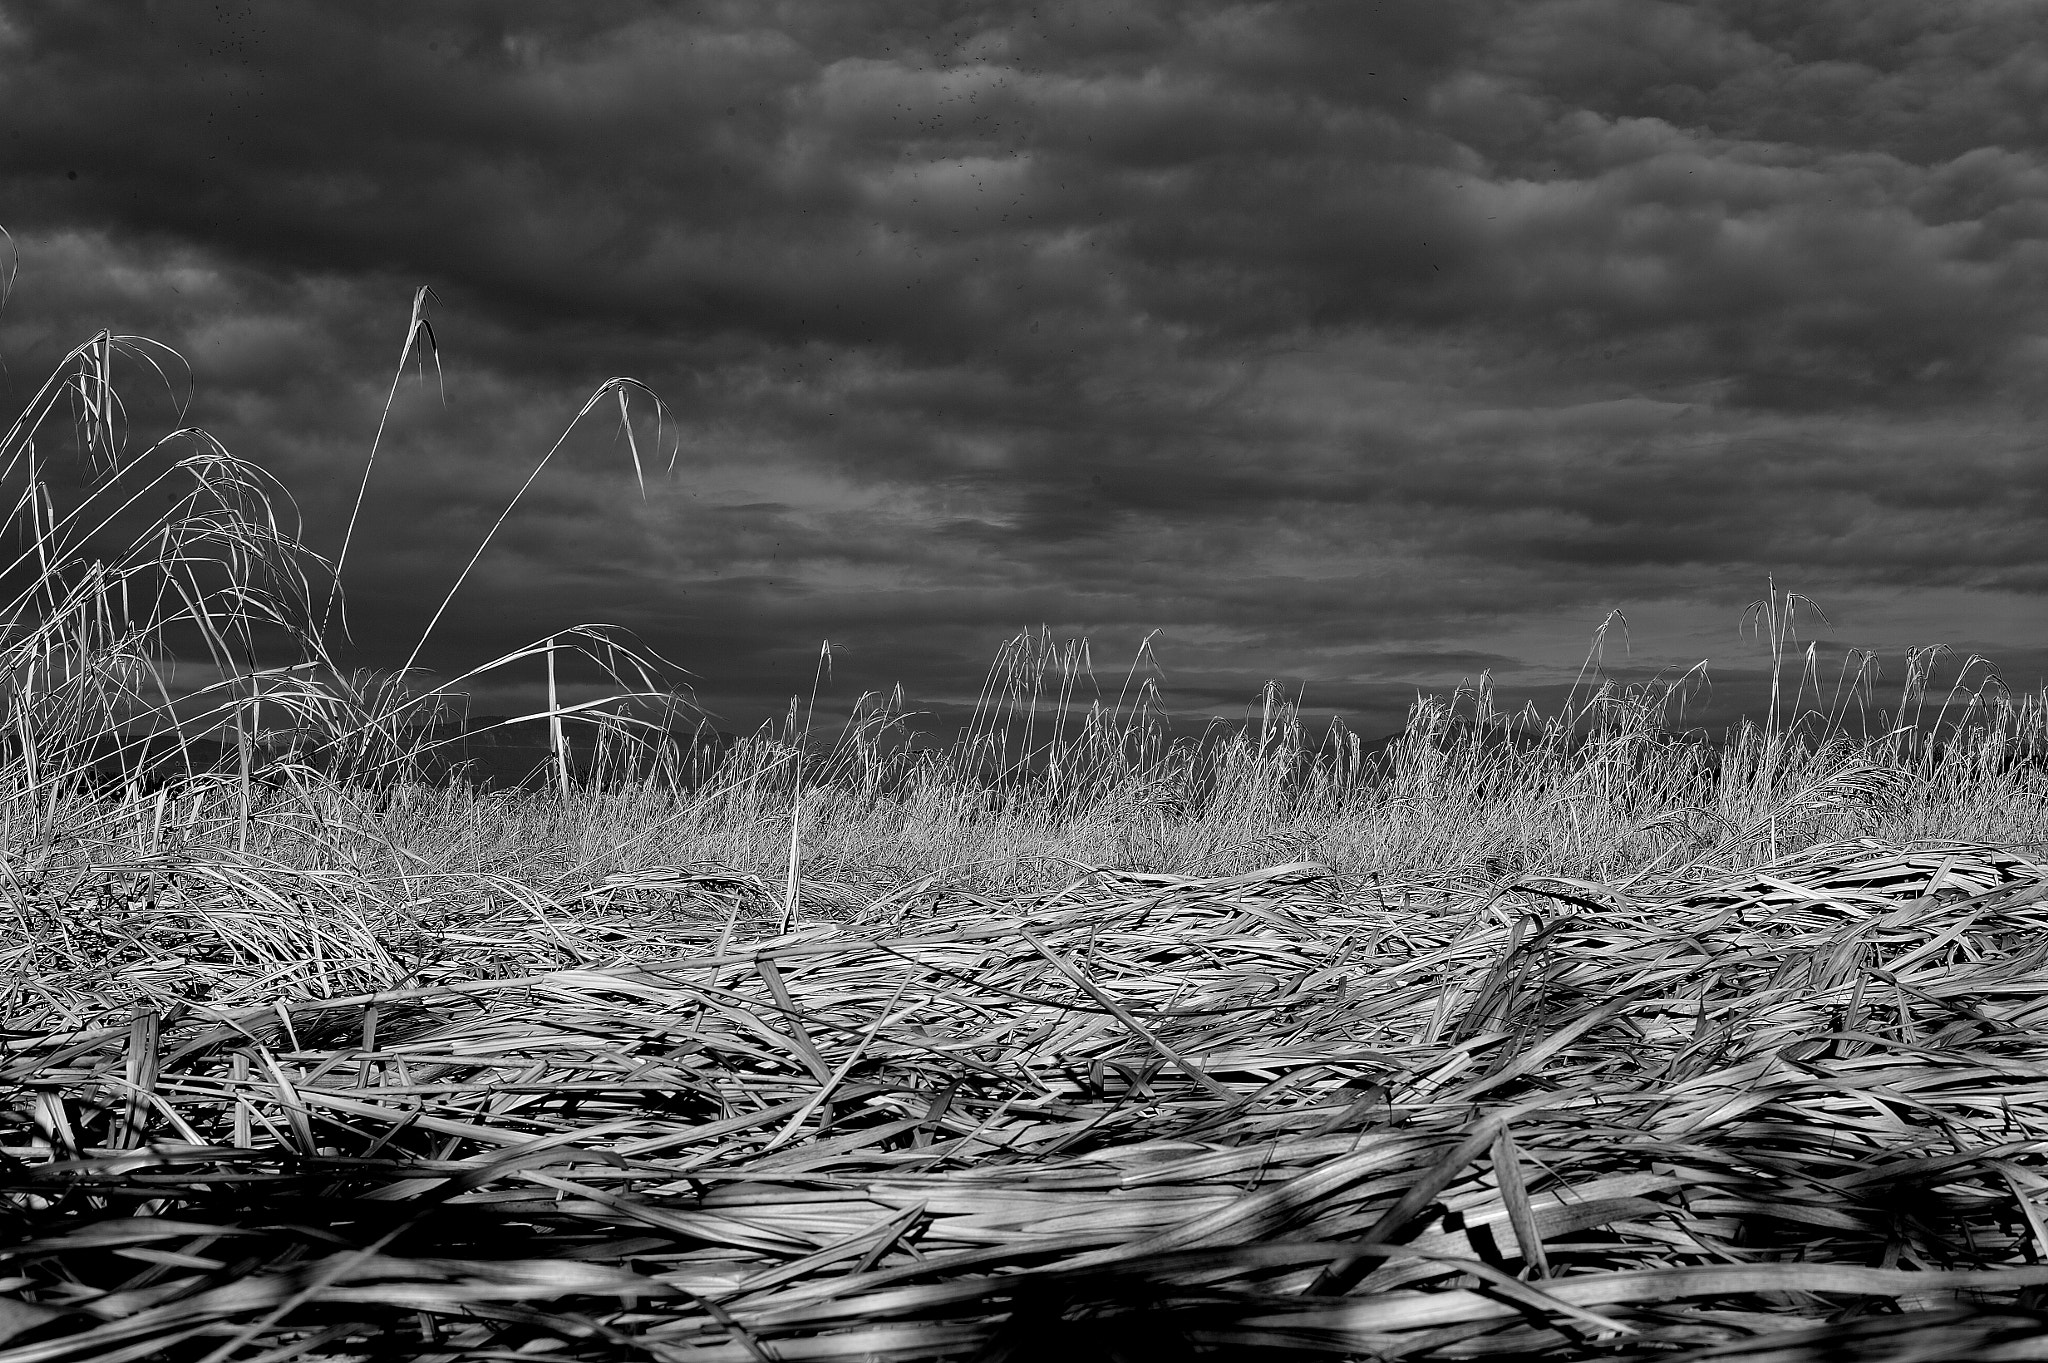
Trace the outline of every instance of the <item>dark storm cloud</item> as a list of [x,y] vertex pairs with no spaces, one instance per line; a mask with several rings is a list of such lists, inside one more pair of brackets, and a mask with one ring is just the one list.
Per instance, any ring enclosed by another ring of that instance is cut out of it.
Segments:
[[416,284],[433,286],[447,378],[402,392],[350,570],[364,659],[392,663],[527,470],[602,378],[634,373],[668,399],[680,473],[639,497],[622,447],[596,425],[574,437],[493,548],[430,657],[447,667],[583,618],[618,619],[683,661],[730,710],[806,685],[819,638],[832,637],[842,681],[960,695],[1003,633],[1038,622],[1133,641],[1154,626],[1173,672],[1207,699],[1287,674],[1378,711],[1394,668],[1433,684],[1475,670],[1568,681],[1582,635],[1616,602],[1661,615],[1666,663],[1730,650],[1735,617],[1767,576],[1856,605],[1842,626],[1889,647],[1913,641],[1915,593],[1946,591],[1953,637],[2020,649],[2043,592],[2048,473],[2037,434],[2048,339],[2048,15],[2032,4],[1601,0],[989,5],[795,1],[779,4],[109,6],[18,4],[0,19],[0,194],[25,270],[3,322],[12,384],[98,325],[162,336],[190,356],[200,387],[195,416],[294,486],[319,543],[336,543]]

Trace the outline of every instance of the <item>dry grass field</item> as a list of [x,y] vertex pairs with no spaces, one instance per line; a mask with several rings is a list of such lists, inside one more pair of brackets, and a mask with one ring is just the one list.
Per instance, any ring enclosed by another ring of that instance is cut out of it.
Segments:
[[170,360],[143,341],[100,336],[77,349],[4,437],[0,764],[0,1363],[398,1359],[778,1360],[1563,1359],[2048,1359],[2048,697],[1929,684],[1931,652],[1885,697],[1868,670],[1824,686],[1795,642],[1797,599],[1770,595],[1754,619],[1781,685],[1767,714],[1709,743],[1672,736],[1688,680],[1628,691],[1590,678],[1556,714],[1498,713],[1489,689],[1421,703],[1383,752],[1337,730],[1317,736],[1271,692],[1246,723],[1175,741],[1148,682],[1092,690],[1083,654],[1023,635],[998,660],[979,711],[954,742],[911,743],[898,703],[868,702],[832,734],[791,719],[703,762],[675,756],[659,662],[603,630],[554,637],[479,670],[604,669],[621,699],[547,708],[556,759],[520,792],[420,780],[448,694],[335,666],[335,570],[302,545],[266,475],[194,432],[127,444],[114,370]]

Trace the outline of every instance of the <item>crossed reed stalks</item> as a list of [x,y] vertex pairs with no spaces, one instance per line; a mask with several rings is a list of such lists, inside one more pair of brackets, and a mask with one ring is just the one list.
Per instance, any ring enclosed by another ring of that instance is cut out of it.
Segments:
[[[1704,673],[1628,688],[1588,670],[1555,713],[1501,709],[1490,682],[1418,703],[1390,743],[1307,729],[1299,705],[1269,686],[1242,723],[1177,732],[1147,643],[1111,695],[1085,645],[1030,632],[1006,644],[957,738],[921,742],[903,694],[862,697],[835,734],[818,732],[813,701],[727,748],[673,742],[688,703],[663,660],[605,627],[565,629],[437,685],[413,671],[349,673],[336,657],[354,518],[331,565],[303,542],[283,487],[191,428],[132,449],[116,369],[168,377],[176,357],[148,340],[101,334],[73,351],[0,440],[0,730],[0,1360],[619,1359],[1351,1357],[2038,1358],[2048,1271],[2048,1110],[2043,1103],[2048,710],[1970,658],[1944,689],[1939,650],[1917,652],[1888,708],[1867,654],[1827,685],[1797,623],[1813,604],[1773,589],[1750,617],[1772,660],[1769,710],[1711,741],[1682,722]],[[479,676],[545,668],[547,759],[532,790],[428,782],[454,698]],[[575,418],[616,409],[641,477],[640,388],[614,379]],[[398,371],[434,356],[424,294],[415,301]],[[571,663],[608,679],[599,699],[566,702],[556,674]],[[492,541],[486,536],[426,628],[430,635]]]

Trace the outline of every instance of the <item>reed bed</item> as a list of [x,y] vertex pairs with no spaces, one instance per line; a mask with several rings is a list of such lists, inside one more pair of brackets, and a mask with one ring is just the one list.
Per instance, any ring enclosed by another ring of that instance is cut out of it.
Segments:
[[193,1005],[5,1040],[6,1363],[133,1358],[630,1358],[734,1360],[1232,1356],[1733,1358],[2038,1357],[2048,1301],[2047,866],[1989,847],[1823,846],[1664,901],[1566,881],[1519,881],[1477,900],[1346,881],[1305,863],[1212,881],[1100,871],[1034,899],[904,895],[856,928],[823,925],[743,945],[689,942],[670,960],[236,1008]]
[[[1627,688],[1589,672],[1555,714],[1500,710],[1489,682],[1416,704],[1404,732],[1378,751],[1336,724],[1318,738],[1272,686],[1244,723],[1176,732],[1145,650],[1112,695],[1080,643],[1018,635],[952,741],[921,742],[901,696],[862,698],[836,736],[814,731],[811,705],[703,762],[673,741],[689,703],[661,658],[605,627],[565,629],[455,677],[371,673],[344,666],[342,575],[355,520],[331,563],[304,543],[276,480],[190,428],[132,449],[115,374],[174,370],[162,346],[104,333],[74,349],[0,444],[0,811],[0,1363],[427,1359],[780,1360],[1304,1358],[2048,1359],[2048,778],[2048,693],[2012,695],[1974,658],[1938,687],[1939,649],[1915,653],[1889,706],[1866,656],[1827,686],[1795,623],[1811,603],[1773,590],[1751,617],[1772,667],[1768,712],[1708,742],[1682,725],[1698,676]],[[544,689],[545,754],[525,791],[429,782],[466,684],[507,674]],[[661,436],[643,388],[612,379],[575,418],[616,407],[636,473]],[[399,369],[434,355],[423,293],[410,318]],[[434,614],[431,635],[491,542],[486,536]]]

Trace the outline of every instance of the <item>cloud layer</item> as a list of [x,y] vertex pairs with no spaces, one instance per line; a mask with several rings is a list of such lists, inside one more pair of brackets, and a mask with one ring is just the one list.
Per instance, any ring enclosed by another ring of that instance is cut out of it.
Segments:
[[102,326],[158,336],[191,358],[201,421],[291,484],[319,541],[335,543],[389,382],[413,287],[432,286],[447,381],[403,390],[348,577],[363,660],[397,662],[489,522],[597,383],[640,376],[667,400],[679,469],[640,497],[626,451],[599,425],[572,439],[467,586],[429,658],[447,668],[582,619],[616,619],[692,669],[719,710],[742,719],[807,686],[819,639],[832,638],[843,688],[900,681],[931,700],[963,697],[1001,636],[1040,622],[1121,653],[1148,632],[1196,705],[1240,705],[1268,675],[1307,681],[1311,699],[1385,720],[1401,695],[1486,668],[1535,688],[1569,679],[1592,625],[1624,606],[1643,668],[1754,659],[1735,626],[1769,574],[1830,606],[1843,642],[1891,648],[1939,638],[1992,653],[2017,685],[2042,670],[2048,471],[2040,431],[2048,328],[2048,12],[2021,0],[1416,3],[680,4],[320,5],[16,5],[0,21],[0,193],[23,263],[0,333],[15,395],[66,345]]

